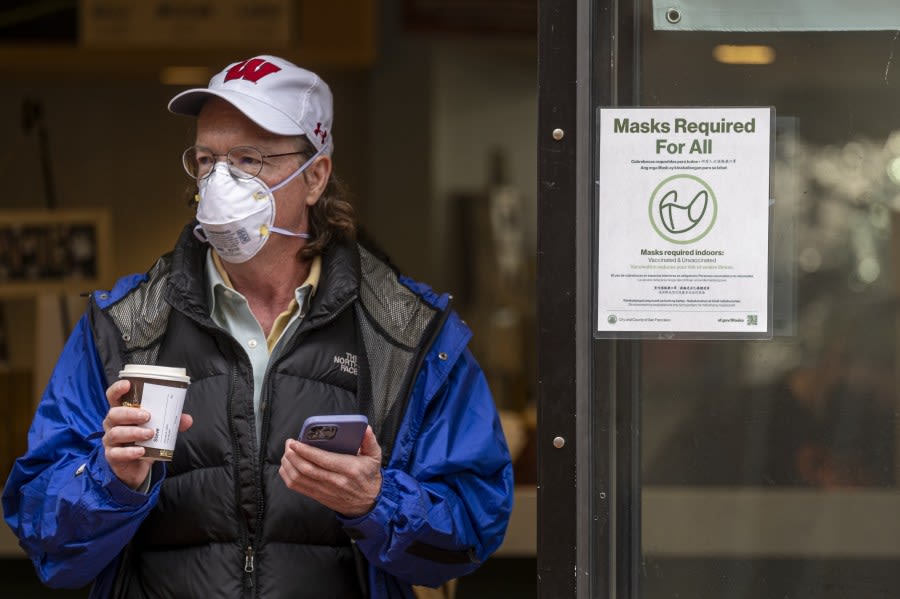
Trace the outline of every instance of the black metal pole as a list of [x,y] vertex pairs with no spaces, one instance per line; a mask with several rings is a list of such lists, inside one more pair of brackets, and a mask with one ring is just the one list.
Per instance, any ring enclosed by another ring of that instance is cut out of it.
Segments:
[[[44,189],[44,204],[47,209],[52,210],[57,208],[57,202],[49,146],[49,139],[44,118],[43,106],[40,101],[32,98],[27,98],[23,101],[22,112],[22,121],[23,129],[27,132],[36,130]],[[61,293],[58,298],[58,304],[61,324],[63,331],[63,337],[67,338],[71,332],[72,326],[68,305],[65,295]]]
[[538,253],[537,262],[538,356],[538,470],[537,585],[539,597],[553,598],[574,597],[576,588],[575,564],[577,539],[576,496],[576,451],[575,416],[576,314],[575,229],[576,23],[577,3],[571,0],[538,0]]
[[22,112],[22,123],[26,132],[36,129],[44,188],[45,207],[54,210],[57,206],[54,182],[50,157],[48,136],[44,119],[42,103],[32,98],[26,98],[23,103]]

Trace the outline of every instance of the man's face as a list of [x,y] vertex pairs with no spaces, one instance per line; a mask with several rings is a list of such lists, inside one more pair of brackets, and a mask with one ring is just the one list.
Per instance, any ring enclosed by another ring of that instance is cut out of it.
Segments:
[[[292,138],[274,134],[263,129],[247,118],[229,103],[217,98],[211,98],[204,106],[198,117],[196,144],[209,148],[222,160],[230,149],[240,146],[250,146],[256,148],[264,155],[294,152],[298,149]],[[318,200],[318,194],[311,189],[305,172],[274,193],[276,205],[276,226],[295,231],[305,231],[307,227],[307,209]],[[306,160],[302,155],[265,158],[259,178],[271,188],[287,178]]]

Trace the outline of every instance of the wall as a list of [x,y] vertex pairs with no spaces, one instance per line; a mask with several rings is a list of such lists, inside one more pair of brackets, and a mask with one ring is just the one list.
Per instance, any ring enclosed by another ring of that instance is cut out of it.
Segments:
[[386,1],[379,12],[379,54],[371,74],[371,159],[365,195],[359,202],[362,223],[403,270],[443,291],[453,291],[452,258],[459,250],[448,203],[454,193],[483,191],[488,181],[488,153],[498,147],[507,154],[510,181],[523,195],[529,253],[534,254],[536,232],[536,124],[537,118],[536,37],[423,33],[405,29],[400,3]]
[[537,87],[536,48],[532,40],[517,39],[503,40],[443,39],[433,43],[432,82],[433,116],[431,145],[433,156],[430,166],[432,175],[431,188],[435,228],[431,253],[439,281],[446,283],[447,256],[458,249],[455,232],[447,229],[451,207],[447,204],[452,195],[461,192],[483,192],[489,181],[489,156],[492,151],[500,149],[506,157],[508,181],[520,194],[524,215],[526,253],[533,258],[536,244]]

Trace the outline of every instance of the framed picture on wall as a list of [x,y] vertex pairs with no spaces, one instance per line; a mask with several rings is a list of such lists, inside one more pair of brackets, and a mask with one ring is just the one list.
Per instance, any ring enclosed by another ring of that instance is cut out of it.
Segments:
[[31,211],[0,211],[0,298],[17,297],[49,293],[89,291],[100,286],[108,279],[110,272],[110,216],[106,210],[35,210]]

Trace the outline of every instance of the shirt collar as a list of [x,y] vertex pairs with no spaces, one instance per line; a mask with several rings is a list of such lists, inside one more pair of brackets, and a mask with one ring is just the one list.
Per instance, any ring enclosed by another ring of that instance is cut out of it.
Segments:
[[[247,301],[232,285],[219,256],[210,248],[207,253],[206,268],[209,284],[210,313],[215,315],[217,310],[216,303],[224,300],[224,291],[228,291],[245,301]],[[305,281],[295,289],[294,299],[286,311],[291,314],[297,306],[303,306],[301,312],[305,314],[309,304],[318,287],[321,274],[321,256],[317,256],[311,261],[309,273]]]

